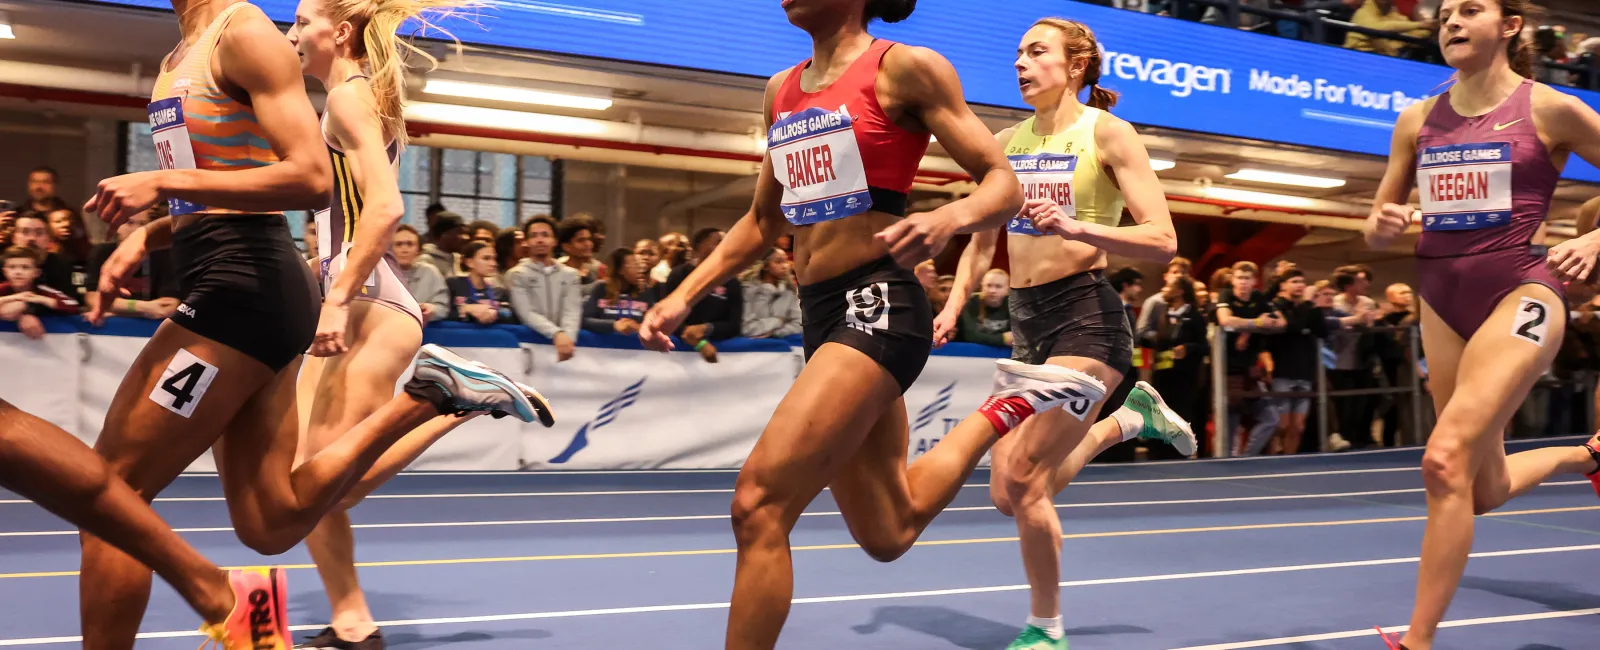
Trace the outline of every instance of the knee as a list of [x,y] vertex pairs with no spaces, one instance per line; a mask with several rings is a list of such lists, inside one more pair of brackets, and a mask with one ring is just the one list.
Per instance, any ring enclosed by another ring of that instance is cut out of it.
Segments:
[[1002,479],[997,478],[995,483],[991,484],[990,495],[992,503],[1000,513],[1008,517],[1014,516],[1011,500],[1003,486]]
[[1469,487],[1470,469],[1470,456],[1467,447],[1459,440],[1435,437],[1429,444],[1422,458],[1422,472],[1425,486],[1432,493],[1463,491]]
[[261,555],[268,556],[280,555],[292,549],[300,540],[281,532],[285,528],[266,525],[244,524],[236,521],[234,525],[236,536],[245,546]]
[[758,484],[741,482],[736,488],[731,506],[731,522],[736,541],[741,549],[773,542],[775,538],[781,539],[784,535],[779,505],[771,497],[771,492]]

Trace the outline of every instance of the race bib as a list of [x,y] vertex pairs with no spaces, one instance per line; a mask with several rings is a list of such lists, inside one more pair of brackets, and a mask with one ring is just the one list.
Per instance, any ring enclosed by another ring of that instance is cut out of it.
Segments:
[[[164,170],[181,169],[196,169],[196,163],[183,112],[182,97],[173,97],[148,104],[149,122],[159,167]],[[205,206],[174,198],[169,198],[169,213],[174,216],[189,214],[205,210]]]
[[1512,212],[1512,149],[1510,143],[1468,143],[1424,148],[1419,158],[1417,176],[1425,231],[1444,231],[1469,230],[1502,226],[1510,223]]
[[[1069,218],[1076,218],[1076,210],[1072,182],[1077,160],[1077,155],[1067,154],[1042,153],[1044,154],[1010,155],[1008,159],[1022,186],[1025,200],[1047,198],[1055,201]],[[1012,234],[1039,236],[1044,234],[1034,228],[1032,221],[1019,214],[1008,222],[1007,231]]]
[[786,219],[795,225],[807,225],[844,218],[870,210],[872,206],[864,165],[848,111],[843,106],[836,112],[814,107],[782,117],[769,129],[769,152],[777,179],[784,186],[781,208]]

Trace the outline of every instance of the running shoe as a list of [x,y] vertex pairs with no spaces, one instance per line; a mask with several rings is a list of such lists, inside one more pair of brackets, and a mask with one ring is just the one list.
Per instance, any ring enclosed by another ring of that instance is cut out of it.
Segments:
[[487,412],[496,417],[513,416],[524,422],[539,421],[546,426],[553,424],[553,415],[546,401],[536,392],[512,380],[504,374],[459,356],[440,346],[430,344],[422,347],[420,356],[415,364],[413,377],[406,385],[406,393],[431,402],[442,413],[456,413]]
[[1028,625],[1005,650],[1067,650],[1069,646],[1066,638],[1056,639],[1051,638],[1045,630],[1033,625]]
[[316,636],[296,646],[297,650],[386,650],[386,645],[380,630],[376,630],[361,641],[355,642],[346,641],[338,637],[334,629],[329,627],[323,630]]
[[979,413],[991,421],[999,435],[1004,435],[1033,414],[1061,406],[1080,417],[1085,417],[1095,400],[1077,389],[1087,387],[1095,387],[1102,396],[1106,392],[1103,384],[1086,373],[1054,365],[1031,365],[1008,359],[999,359],[992,394],[979,409]]
[[1197,441],[1189,423],[1169,407],[1157,391],[1150,384],[1138,380],[1123,405],[1142,416],[1144,424],[1137,437],[1141,439],[1162,441],[1174,447],[1181,455],[1192,456],[1197,448]]
[[286,572],[277,568],[247,568],[229,571],[229,581],[236,598],[234,609],[226,621],[220,624],[203,624],[200,631],[208,637],[207,646],[229,650],[290,650],[291,644],[287,619],[287,595]]
[[1597,470],[1586,474],[1597,494],[1600,495],[1600,433],[1598,433],[1582,445],[1588,452],[1593,460],[1597,463]]

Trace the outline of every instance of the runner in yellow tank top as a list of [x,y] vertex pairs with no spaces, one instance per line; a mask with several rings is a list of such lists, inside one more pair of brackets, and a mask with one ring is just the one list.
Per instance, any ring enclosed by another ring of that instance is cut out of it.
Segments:
[[[1057,409],[1031,418],[993,448],[991,496],[1000,511],[1016,516],[1026,570],[1032,590],[1031,617],[1009,650],[1065,650],[1067,645],[1059,612],[1060,522],[1051,498],[1092,458],[1115,443],[1138,437],[1170,443],[1185,455],[1195,452],[1195,439],[1189,427],[1146,382],[1124,381],[1130,370],[1134,340],[1122,300],[1103,275],[1108,253],[1165,263],[1175,254],[1176,240],[1163,193],[1133,126],[1107,112],[1117,95],[1098,86],[1101,58],[1092,32],[1079,22],[1049,18],[1038,21],[1024,36],[1017,51],[1016,68],[1024,100],[1035,108],[1035,116],[997,135],[1025,192],[1026,206],[1007,226],[1012,290],[1010,295],[1012,359],[1031,364],[1045,363],[1065,367],[1102,390],[1087,411]],[[999,233],[975,233],[962,257],[950,299],[935,322],[936,342],[948,341],[974,283],[990,266]],[[1110,416],[1096,422],[1102,404],[1122,405]],[[1137,225],[1119,228],[1125,204]],[[1077,99],[1088,88],[1089,106]]]

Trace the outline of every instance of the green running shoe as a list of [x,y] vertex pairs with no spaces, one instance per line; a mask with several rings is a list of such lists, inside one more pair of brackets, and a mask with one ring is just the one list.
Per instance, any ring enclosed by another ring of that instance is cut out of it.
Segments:
[[1068,642],[1066,638],[1052,639],[1043,629],[1029,624],[1007,648],[1007,650],[1068,650]]
[[1141,439],[1159,440],[1171,445],[1182,455],[1191,456],[1196,452],[1197,442],[1190,425],[1166,404],[1158,392],[1149,384],[1143,381],[1138,381],[1123,405],[1140,414],[1145,422],[1137,437]]

